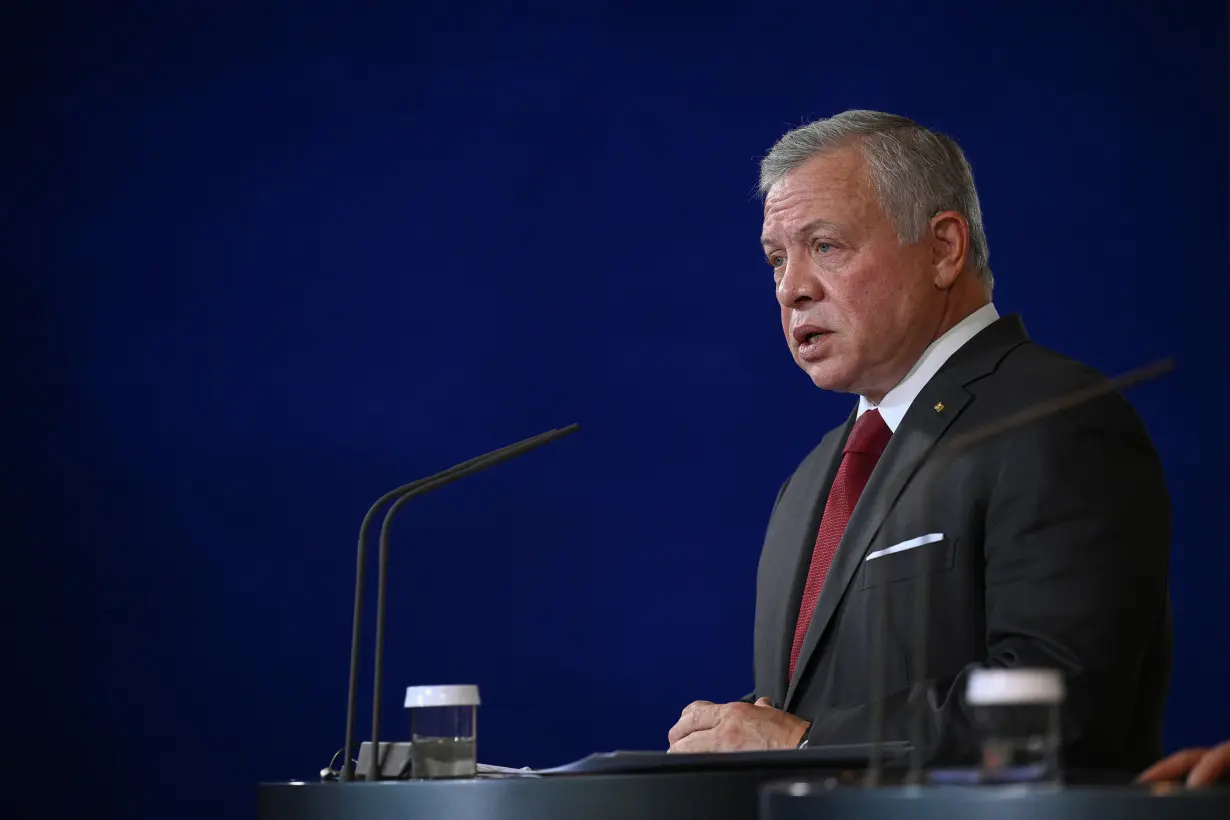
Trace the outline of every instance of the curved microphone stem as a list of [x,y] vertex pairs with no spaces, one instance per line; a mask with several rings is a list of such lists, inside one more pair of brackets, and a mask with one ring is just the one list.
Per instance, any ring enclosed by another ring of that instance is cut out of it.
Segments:
[[[362,608],[364,589],[368,531],[377,511],[387,503],[403,493],[414,490],[430,481],[431,477],[417,480],[388,492],[371,506],[362,521],[358,535],[351,651],[350,659],[346,727],[343,754],[342,781],[353,780],[354,764],[351,755],[354,743],[361,636]],[[478,457],[451,469],[456,470],[482,459]]]
[[880,785],[882,764],[882,744],[884,732],[884,701],[885,655],[888,650],[889,609],[888,584],[882,583],[873,589],[874,626],[871,637],[870,714],[872,739],[868,766],[864,774],[863,787],[874,788]]
[[351,651],[350,660],[345,738],[343,750],[342,781],[352,781],[355,775],[352,754],[354,743],[361,636],[362,608],[366,567],[367,537],[371,524],[380,508],[397,497],[412,492],[444,477],[461,474],[488,459],[497,458],[514,449],[559,431],[551,431],[484,455],[475,457],[435,475],[408,483],[386,493],[370,507],[362,521],[358,535]]
[[371,744],[372,752],[367,777],[370,782],[381,778],[379,728],[381,715],[386,604],[387,570],[391,525],[397,513],[411,500],[467,476],[576,432],[580,425],[573,424],[566,427],[549,431],[468,461],[442,473],[411,485],[389,508],[382,523],[378,544],[376,636],[374,667]]
[[[909,731],[910,745],[909,767],[906,781],[908,785],[922,785],[924,780],[923,768],[927,760],[929,741],[927,729],[930,708],[928,670],[928,653],[931,573],[925,563],[923,550],[916,550],[917,576],[915,594],[915,629],[913,653],[915,659],[914,668],[915,680],[910,698],[913,711],[908,718],[911,722]],[[928,488],[932,497],[937,495],[937,484],[933,482]],[[932,502],[923,509],[939,509]]]

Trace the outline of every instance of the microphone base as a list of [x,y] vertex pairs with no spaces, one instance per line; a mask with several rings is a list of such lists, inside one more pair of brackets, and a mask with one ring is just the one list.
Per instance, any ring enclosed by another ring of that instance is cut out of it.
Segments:
[[[380,744],[380,771],[382,780],[400,780],[409,779],[411,775],[411,752],[412,744],[408,742],[382,742]],[[365,741],[360,744],[357,757],[355,780],[366,780],[371,767],[373,747],[370,742]]]

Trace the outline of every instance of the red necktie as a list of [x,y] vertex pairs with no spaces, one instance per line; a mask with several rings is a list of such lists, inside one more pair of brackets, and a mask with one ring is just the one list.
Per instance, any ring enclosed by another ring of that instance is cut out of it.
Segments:
[[791,680],[813,615],[820,592],[853,510],[874,468],[892,435],[877,409],[871,409],[857,418],[843,451],[843,457],[835,477],[824,510],[803,594],[790,658],[789,675]]

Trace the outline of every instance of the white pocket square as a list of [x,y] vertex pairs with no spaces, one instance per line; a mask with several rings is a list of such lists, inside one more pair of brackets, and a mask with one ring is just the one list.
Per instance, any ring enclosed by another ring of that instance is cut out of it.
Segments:
[[865,561],[869,561],[876,558],[912,549],[944,539],[944,533],[931,533],[907,540],[888,547],[871,552],[866,556]]

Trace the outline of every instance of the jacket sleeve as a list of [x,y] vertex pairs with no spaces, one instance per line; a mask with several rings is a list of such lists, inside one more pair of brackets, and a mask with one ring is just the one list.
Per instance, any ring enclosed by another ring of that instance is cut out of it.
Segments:
[[[776,510],[782,499],[790,482],[790,478],[787,478],[780,487],[774,502],[769,519],[771,521]],[[754,688],[753,691],[738,699],[740,702],[753,703],[760,697],[757,693]],[[754,668],[753,670],[753,678],[754,676]]]

